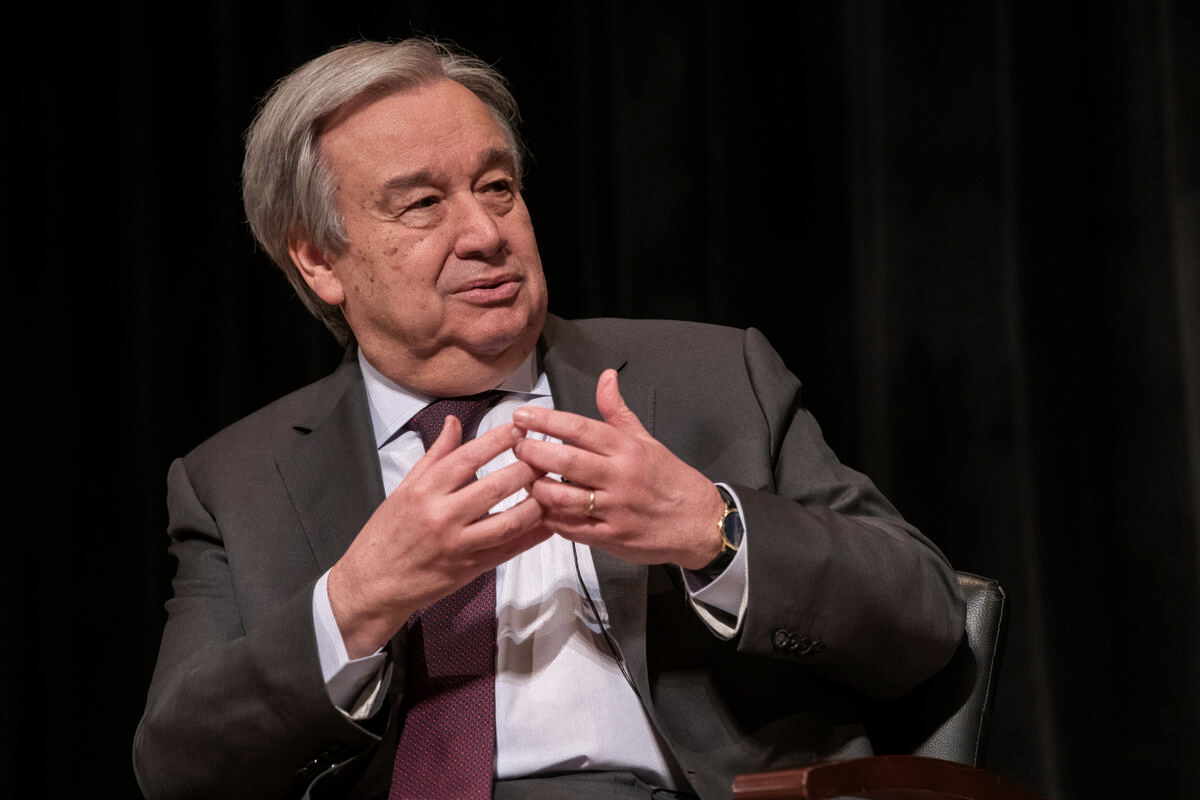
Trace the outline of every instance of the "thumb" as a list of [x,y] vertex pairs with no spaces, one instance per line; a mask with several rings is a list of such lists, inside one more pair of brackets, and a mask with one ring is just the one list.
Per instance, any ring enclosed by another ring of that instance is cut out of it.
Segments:
[[619,429],[636,432],[644,432],[644,428],[635,414],[629,409],[620,393],[616,370],[608,369],[603,372],[597,384],[596,400],[598,408],[605,421]]

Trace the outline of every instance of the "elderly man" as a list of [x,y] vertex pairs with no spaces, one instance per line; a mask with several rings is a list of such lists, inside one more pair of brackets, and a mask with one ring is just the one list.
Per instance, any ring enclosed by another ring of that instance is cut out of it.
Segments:
[[147,797],[633,798],[729,796],[733,774],[870,752],[861,722],[867,702],[901,694],[942,667],[962,637],[962,609],[953,574],[936,548],[902,520],[866,478],[838,464],[798,399],[799,386],[759,333],[682,323],[597,320],[570,322],[547,315],[546,287],[530,217],[523,201],[516,107],[501,78],[483,63],[424,40],[347,45],[303,66],[274,88],[249,132],[244,170],[245,205],[255,236],[348,351],[334,374],[234,424],[173,465],[169,477],[170,538],[178,568],[159,660],[135,744],[135,767]]

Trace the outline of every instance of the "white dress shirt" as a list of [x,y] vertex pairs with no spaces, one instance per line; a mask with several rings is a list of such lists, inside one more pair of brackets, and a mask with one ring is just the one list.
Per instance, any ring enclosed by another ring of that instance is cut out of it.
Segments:
[[[550,772],[588,770],[628,770],[652,785],[676,788],[678,768],[656,734],[638,698],[608,646],[603,631],[609,622],[589,548],[556,535],[497,567],[496,778],[503,779]],[[386,495],[391,493],[425,452],[419,436],[410,430],[389,441],[417,412],[437,398],[418,395],[386,379],[359,352],[359,360],[366,386]],[[313,611],[321,665],[332,702],[355,718],[361,718],[375,703],[387,657],[382,651],[364,658],[349,660],[329,603],[325,573],[314,590]],[[740,628],[746,600],[747,535],[729,568],[706,586],[685,572],[696,610],[717,635],[729,638]],[[510,421],[514,410],[523,405],[554,408],[547,378],[531,355],[498,389],[510,392],[481,419],[477,436]],[[516,461],[510,449],[477,471],[479,478]],[[524,489],[493,507],[492,513],[510,508],[526,496]],[[720,619],[709,611],[714,608],[726,615]]]

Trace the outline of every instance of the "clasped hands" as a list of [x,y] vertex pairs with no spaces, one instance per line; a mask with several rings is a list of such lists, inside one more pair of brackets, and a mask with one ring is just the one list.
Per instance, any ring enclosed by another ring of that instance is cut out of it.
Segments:
[[[620,396],[616,371],[607,369],[598,380],[596,398],[602,422],[567,412],[526,406],[515,410],[512,421],[461,445],[461,425],[450,416],[437,440],[369,520],[328,578],[330,603],[351,659],[375,651],[418,609],[448,595],[479,575],[556,533],[634,563],[671,563],[697,570],[714,559],[722,547],[716,525],[725,505],[711,482],[652,437]],[[517,461],[472,482],[477,470],[511,447]],[[489,508],[524,488],[529,496],[505,511],[489,515]],[[526,432],[541,433],[560,442],[526,438]]]

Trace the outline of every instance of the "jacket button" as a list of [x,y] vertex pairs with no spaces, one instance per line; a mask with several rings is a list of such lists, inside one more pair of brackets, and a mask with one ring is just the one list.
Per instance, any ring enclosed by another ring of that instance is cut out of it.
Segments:
[[825,643],[786,629],[776,629],[772,635],[772,644],[775,649],[782,652],[804,656],[814,656],[825,650]]
[[819,640],[813,640],[803,636],[799,649],[799,653],[804,656],[815,656],[825,649],[824,643]]

